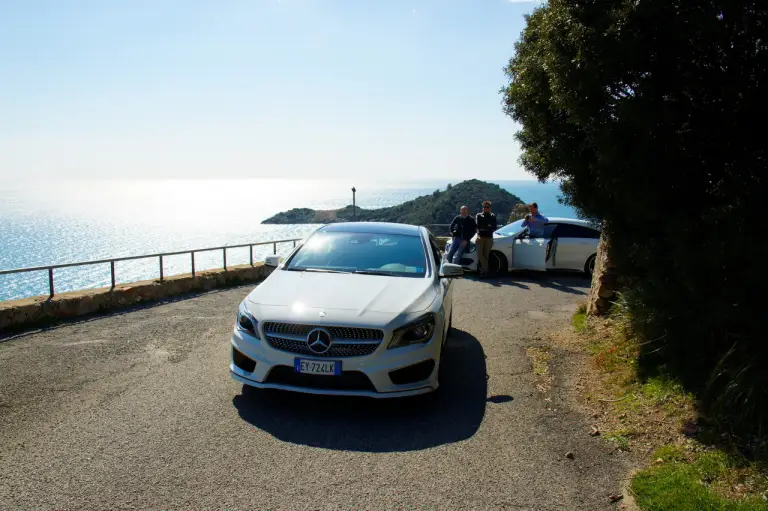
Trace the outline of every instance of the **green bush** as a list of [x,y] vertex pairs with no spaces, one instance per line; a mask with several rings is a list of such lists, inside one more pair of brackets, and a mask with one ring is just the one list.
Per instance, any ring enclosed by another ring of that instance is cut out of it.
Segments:
[[765,119],[768,76],[767,10],[758,1],[656,0],[611,2],[551,0],[527,17],[527,25],[506,70],[510,82],[503,92],[506,112],[523,127],[517,135],[523,149],[522,164],[540,179],[562,178],[565,199],[587,217],[604,221],[612,257],[627,285],[626,300],[636,329],[649,341],[642,346],[641,365],[650,374],[662,366],[699,394],[706,410],[733,419],[736,426],[760,429],[768,417],[768,351],[762,315],[767,304],[764,261],[768,248],[763,218],[768,189],[766,142],[760,127]]

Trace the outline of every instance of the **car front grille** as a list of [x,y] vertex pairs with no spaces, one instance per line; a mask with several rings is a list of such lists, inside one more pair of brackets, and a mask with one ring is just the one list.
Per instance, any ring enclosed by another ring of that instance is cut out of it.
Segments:
[[370,355],[378,348],[384,336],[383,330],[352,327],[321,326],[330,333],[333,341],[328,351],[322,354],[318,354],[309,349],[305,338],[314,328],[320,328],[320,325],[313,325],[267,322],[263,327],[267,342],[274,348],[283,351],[303,355],[329,358],[340,358]]

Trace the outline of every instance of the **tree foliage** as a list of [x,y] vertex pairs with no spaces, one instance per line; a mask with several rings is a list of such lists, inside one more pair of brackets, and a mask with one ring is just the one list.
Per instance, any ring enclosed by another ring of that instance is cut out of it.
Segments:
[[591,0],[551,0],[527,17],[527,25],[505,70],[510,82],[503,90],[505,112],[523,127],[517,135],[523,149],[522,164],[540,179],[561,178],[566,201],[588,217],[605,221],[605,231],[611,241],[611,255],[628,284],[627,298],[637,325],[648,339],[641,361],[649,371],[663,366],[697,389],[711,412],[728,410],[755,424],[764,423],[768,414],[768,349],[762,315],[768,304],[764,261],[768,251],[764,211],[767,194],[765,121],[768,42],[766,3],[757,1],[695,0],[629,0],[610,2]]

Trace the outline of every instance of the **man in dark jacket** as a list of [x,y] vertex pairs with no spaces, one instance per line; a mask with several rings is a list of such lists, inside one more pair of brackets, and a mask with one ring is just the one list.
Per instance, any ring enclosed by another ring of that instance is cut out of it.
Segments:
[[477,214],[476,221],[478,236],[476,242],[479,261],[478,266],[481,276],[487,276],[489,268],[489,257],[491,249],[493,245],[493,234],[497,228],[497,219],[494,213],[491,212],[491,203],[487,200],[483,202],[483,212]]
[[469,211],[467,206],[460,207],[460,215],[456,216],[451,223],[450,230],[452,237],[451,245],[446,258],[447,261],[459,264],[462,256],[469,242],[475,234],[477,229],[475,219],[469,215]]

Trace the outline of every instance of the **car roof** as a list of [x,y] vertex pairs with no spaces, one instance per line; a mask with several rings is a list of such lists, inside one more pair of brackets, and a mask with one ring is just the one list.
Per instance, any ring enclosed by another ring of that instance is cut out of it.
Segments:
[[325,232],[350,232],[397,235],[420,236],[422,227],[414,225],[383,222],[338,222],[340,223],[327,224],[318,230]]
[[555,223],[566,224],[579,225],[596,229],[600,229],[594,223],[588,220],[571,218],[559,217],[548,217],[548,223]]

